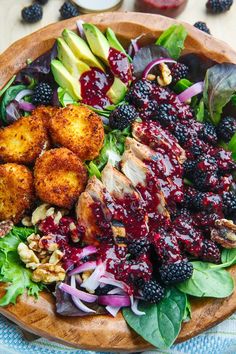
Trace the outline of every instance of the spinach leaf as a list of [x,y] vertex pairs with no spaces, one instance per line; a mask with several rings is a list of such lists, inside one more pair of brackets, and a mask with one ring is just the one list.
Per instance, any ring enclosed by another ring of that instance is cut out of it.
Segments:
[[236,151],[236,133],[234,133],[233,137],[231,139],[228,144],[228,146],[229,150],[235,153]]
[[221,260],[222,264],[218,265],[218,267],[228,267],[232,265],[236,264],[236,250],[235,248],[233,249],[223,249],[222,253],[221,254]]
[[222,64],[218,64],[208,69],[206,75],[204,83],[204,93],[203,91],[204,102],[209,111],[210,117],[213,123],[216,125],[220,122],[221,116],[222,111],[224,106],[230,101],[232,96],[236,90],[236,65],[229,63],[224,63]]
[[184,48],[184,43],[187,36],[187,32],[183,25],[173,25],[163,32],[157,40],[156,43],[157,44],[167,49],[171,57],[175,59],[178,59],[181,53],[181,52]]
[[192,317],[192,313],[191,304],[188,298],[187,298],[185,310],[184,314],[183,319],[184,322],[188,322],[191,318]]
[[123,309],[123,315],[126,321],[133,330],[134,330],[147,341],[160,349],[165,349],[171,346],[174,342],[179,333],[184,316],[186,307],[187,299],[186,295],[174,288],[170,288],[167,292],[165,297],[159,304],[152,304],[142,303],[138,308],[146,314],[142,316],[137,316],[128,308]]
[[236,106],[236,94],[234,94],[231,98],[231,104],[234,106]]
[[15,85],[10,87],[6,90],[6,91],[2,99],[0,110],[2,119],[5,124],[7,123],[6,118],[6,108],[11,101],[14,100],[14,99],[19,92],[26,88],[26,86],[24,85]]
[[223,298],[231,295],[234,289],[234,282],[229,272],[223,269],[219,269],[215,268],[213,264],[205,262],[195,261],[197,262],[192,262],[194,268],[192,277],[186,281],[177,285],[177,288],[184,293],[194,296],[199,297],[206,297]]
[[204,101],[201,99],[195,110],[196,116],[196,120],[199,122],[203,122],[205,117],[205,110]]

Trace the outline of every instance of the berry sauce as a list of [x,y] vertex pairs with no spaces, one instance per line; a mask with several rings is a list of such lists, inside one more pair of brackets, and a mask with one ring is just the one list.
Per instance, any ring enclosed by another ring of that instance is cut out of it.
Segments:
[[127,57],[124,53],[117,50],[113,48],[110,48],[108,58],[109,66],[114,76],[119,77],[121,81],[127,84],[132,80],[132,74],[129,61]]

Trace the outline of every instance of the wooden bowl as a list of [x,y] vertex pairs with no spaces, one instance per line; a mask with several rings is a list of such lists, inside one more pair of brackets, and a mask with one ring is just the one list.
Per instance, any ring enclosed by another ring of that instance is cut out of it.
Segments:
[[[68,345],[89,350],[114,351],[141,351],[151,348],[150,344],[146,342],[128,327],[121,314],[114,318],[107,316],[99,316],[79,318],[65,317],[56,315],[53,296],[46,292],[42,292],[38,301],[25,295],[19,298],[16,305],[10,305],[4,308],[0,308],[2,314],[26,330],[37,335]],[[26,60],[36,58],[51,48],[55,40],[61,33],[64,28],[75,29],[75,18],[56,23],[34,33],[18,41],[14,44],[0,56],[0,88],[4,85],[15,73],[25,66]],[[156,38],[164,30],[177,21],[160,16],[135,13],[108,13],[95,15],[86,15],[82,17],[84,21],[92,22],[100,28],[104,29],[109,26],[113,29],[125,45],[132,39],[141,34],[146,34],[145,41],[149,41]],[[227,299],[192,299],[191,303],[193,311],[192,320],[184,324],[177,342],[184,341],[217,324],[233,313],[236,309],[236,292]],[[226,61],[236,63],[236,53],[226,44],[207,35],[188,24],[184,24],[188,31],[188,36],[186,42],[186,52],[196,52],[204,55],[219,62]],[[229,270],[236,281],[236,266]],[[0,288],[0,295],[4,294],[4,283]]]

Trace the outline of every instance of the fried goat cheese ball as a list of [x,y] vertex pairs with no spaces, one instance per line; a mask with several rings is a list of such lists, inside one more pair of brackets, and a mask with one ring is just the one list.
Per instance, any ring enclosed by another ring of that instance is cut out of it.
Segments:
[[18,120],[12,124],[6,127],[0,129],[0,162],[12,162],[22,164],[33,164],[36,159],[43,151],[48,149],[49,145],[49,141],[46,129],[41,118],[35,119],[29,115],[28,117],[23,117]]
[[103,145],[104,137],[104,130],[101,118],[91,110],[83,106],[77,106],[69,105],[65,108],[59,109],[56,114],[53,115],[50,120],[49,127],[50,133],[54,143],[58,144],[67,148],[74,152],[82,161],[88,160],[92,160],[98,156],[99,152]]
[[0,221],[7,220],[11,220],[15,223],[17,223],[21,220],[27,210],[28,211],[30,209],[34,200],[34,190],[33,177],[32,173],[26,166],[20,165],[13,163],[8,163],[0,165]]
[[51,117],[57,113],[58,109],[58,107],[46,106],[38,106],[32,111],[31,115],[35,120],[42,119],[43,121],[44,126],[48,131],[49,127],[49,122]]
[[60,207],[71,209],[78,198],[82,191],[84,191],[87,180],[87,171],[81,160],[71,151],[66,148],[56,148],[47,151],[37,159],[34,169],[35,185],[36,194],[44,202]]

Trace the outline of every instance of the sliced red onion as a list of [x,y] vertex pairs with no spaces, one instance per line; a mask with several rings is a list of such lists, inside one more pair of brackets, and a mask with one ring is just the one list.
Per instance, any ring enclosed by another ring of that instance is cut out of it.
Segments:
[[94,270],[96,267],[97,263],[94,261],[90,261],[92,262],[88,262],[84,263],[81,265],[77,267],[68,273],[69,276],[83,272],[90,270]]
[[127,284],[121,281],[115,279],[112,274],[110,274],[106,272],[106,274],[100,278],[100,282],[105,284],[112,285],[116,287],[120,288],[126,292],[130,291],[129,290],[129,288]]
[[153,68],[154,67],[157,65],[161,64],[162,63],[176,63],[176,61],[170,58],[159,58],[157,59],[156,59],[150,62],[145,69],[143,73],[142,78],[146,79],[146,78],[149,73]]
[[90,277],[85,280],[81,285],[81,287],[83,287],[89,290],[90,291],[94,291],[100,284],[100,279],[103,275],[105,273],[106,267],[105,263],[98,261],[97,267],[96,268],[93,272]]
[[94,246],[86,246],[88,247],[84,247],[81,251],[81,252],[78,257],[78,261],[79,260],[90,255],[97,253],[97,248]]
[[79,34],[82,39],[86,39],[84,32],[83,25],[85,22],[82,20],[77,20],[76,23],[78,31]]
[[131,304],[129,296],[125,295],[102,295],[98,297],[98,303],[102,305],[106,305],[114,307],[126,307],[131,305]]
[[136,39],[131,39],[131,42],[128,48],[128,51],[127,52],[130,57],[133,53],[136,54],[140,48],[139,47],[138,42],[137,44],[138,40],[144,35],[141,35],[135,38]]
[[198,82],[185,90],[177,96],[180,102],[185,102],[192,98],[192,97],[197,95],[203,92],[204,84],[204,82]]
[[[72,300],[76,306],[77,307],[81,310],[86,313],[95,313],[97,312],[93,310],[86,306],[79,298],[72,295],[71,296]],[[76,288],[76,281],[74,276],[72,276],[71,279],[71,286],[74,288]]]
[[89,303],[95,302],[97,299],[98,298],[97,295],[90,294],[77,289],[67,284],[63,283],[62,282],[59,286],[60,289],[65,292],[82,300]]
[[145,312],[138,310],[138,301],[136,298],[135,300],[132,294],[130,297],[131,305],[131,309],[135,315],[136,314],[137,316],[141,316],[146,314]]
[[116,317],[116,316],[119,311],[121,307],[107,306],[105,307],[108,312],[114,317]]
[[29,112],[33,111],[36,107],[32,103],[28,102],[21,100],[23,101],[19,101],[19,108],[25,111]]
[[125,295],[126,293],[120,288],[117,287],[113,289],[108,292],[109,295],[118,295],[116,294],[121,295]]
[[16,95],[15,100],[19,102],[23,97],[32,95],[33,94],[33,90],[29,89],[25,89],[21,91]]

